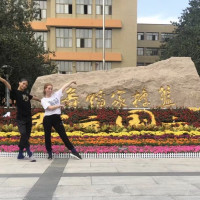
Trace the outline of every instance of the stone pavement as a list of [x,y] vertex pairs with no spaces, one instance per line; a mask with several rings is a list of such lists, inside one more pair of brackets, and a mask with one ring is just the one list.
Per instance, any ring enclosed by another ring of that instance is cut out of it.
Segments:
[[147,159],[85,159],[81,160],[71,159],[54,159],[50,161],[44,158],[38,158],[36,163],[32,163],[27,161],[19,161],[15,158],[6,158],[0,157],[0,200],[75,200],[162,200],[200,200],[200,160],[199,158]]

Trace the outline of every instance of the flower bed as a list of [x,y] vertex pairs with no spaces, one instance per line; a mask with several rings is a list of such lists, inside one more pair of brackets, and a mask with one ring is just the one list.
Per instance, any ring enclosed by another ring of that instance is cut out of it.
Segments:
[[[182,122],[196,127],[200,127],[200,110],[198,109],[178,108],[180,109],[162,109],[140,110],[129,110],[105,108],[99,109],[87,109],[80,108],[76,109],[67,109],[63,110],[63,115],[68,116],[64,120],[65,123],[72,126],[79,123],[86,122],[97,121],[100,125],[105,124],[114,125],[119,118],[121,119],[122,125],[126,127],[130,124],[131,119],[137,116],[138,124],[145,124],[145,125],[153,123],[154,119],[157,126],[161,126],[163,122],[164,123],[177,123]],[[0,108],[0,124],[3,125],[15,124],[16,110],[15,108],[9,109],[4,108]],[[38,113],[43,113],[43,109],[32,109],[33,116]],[[10,117],[4,117],[2,116],[8,112],[12,113]]]
[[[200,133],[199,129],[200,125],[199,121],[200,112],[188,109],[167,109],[163,110],[159,109],[147,110],[137,110],[95,109],[90,110],[84,109],[66,109],[63,114],[63,119],[68,136],[71,141],[76,147],[79,152],[84,153],[170,153],[193,152],[200,152]],[[17,129],[14,118],[16,117],[15,110],[11,110],[11,117],[1,117],[0,120],[1,124],[0,133],[0,152],[14,152],[18,151],[18,143],[20,135]],[[30,141],[32,150],[35,152],[46,152],[44,145],[44,134],[42,126],[42,119],[39,113],[43,113],[41,109],[34,109],[32,114],[36,116],[33,127]],[[64,146],[58,134],[53,132],[52,135],[53,153],[65,153],[69,151]],[[0,110],[1,116],[9,110]]]
[[[80,152],[85,153],[125,153],[158,153],[181,152],[200,152],[200,131],[192,131],[188,132],[184,131],[165,131],[163,132],[159,131],[155,132],[149,131],[136,131],[116,133],[86,133],[78,131],[74,132],[69,132],[67,133],[71,141],[77,148]],[[19,140],[20,134],[17,132],[0,132],[0,151],[13,152],[18,151],[17,145]],[[44,132],[33,132],[30,141],[32,145],[32,149],[37,152],[46,152],[44,145]],[[62,141],[57,133],[52,133],[52,137],[53,151],[56,153],[60,153],[67,152],[67,150],[64,146]]]

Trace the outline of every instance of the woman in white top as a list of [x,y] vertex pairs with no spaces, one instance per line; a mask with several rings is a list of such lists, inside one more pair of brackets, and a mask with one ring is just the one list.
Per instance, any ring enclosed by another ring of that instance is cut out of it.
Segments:
[[44,129],[45,135],[45,143],[46,149],[48,153],[48,159],[52,159],[52,151],[51,136],[51,131],[53,126],[56,131],[57,131],[64,143],[66,147],[70,150],[71,150],[71,155],[79,159],[81,159],[81,157],[67,137],[63,123],[61,119],[61,109],[63,106],[60,101],[60,100],[63,95],[63,91],[72,84],[77,84],[75,83],[77,82],[73,81],[71,82],[66,84],[61,87],[57,92],[53,93],[53,86],[50,82],[44,85],[44,91],[43,89],[44,96],[41,100],[41,103],[45,111],[43,122]]

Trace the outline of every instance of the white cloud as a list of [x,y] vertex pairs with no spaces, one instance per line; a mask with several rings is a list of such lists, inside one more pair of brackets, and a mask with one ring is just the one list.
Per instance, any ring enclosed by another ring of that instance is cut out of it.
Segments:
[[178,21],[178,18],[176,17],[172,17],[164,18],[164,17],[160,15],[155,15],[157,16],[142,17],[138,17],[137,22],[137,23],[141,23],[154,24],[171,24],[170,21],[174,21],[172,22]]

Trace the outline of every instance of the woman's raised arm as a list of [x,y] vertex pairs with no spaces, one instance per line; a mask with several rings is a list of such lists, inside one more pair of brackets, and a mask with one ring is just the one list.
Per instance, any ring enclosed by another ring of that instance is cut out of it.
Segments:
[[68,83],[67,83],[61,87],[62,91],[62,92],[68,87],[72,84],[76,84],[76,81],[72,81]]

